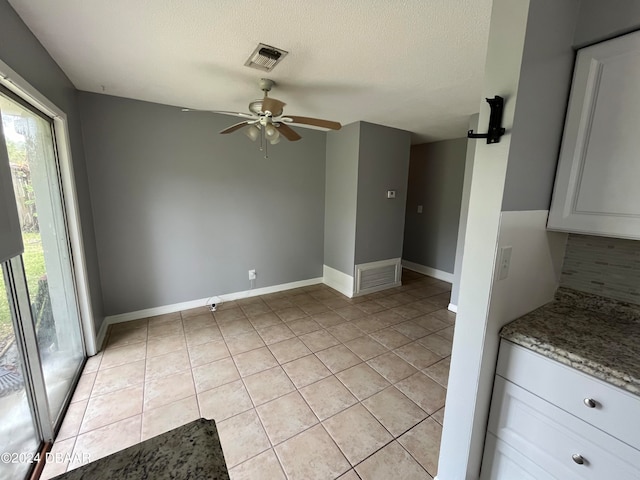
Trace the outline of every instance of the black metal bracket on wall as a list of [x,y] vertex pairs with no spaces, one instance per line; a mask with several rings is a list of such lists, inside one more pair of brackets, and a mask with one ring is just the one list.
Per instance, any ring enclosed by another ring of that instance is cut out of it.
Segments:
[[488,133],[484,134],[474,133],[472,129],[468,131],[468,138],[487,138],[487,144],[500,143],[500,137],[505,134],[505,128],[501,127],[504,104],[504,100],[501,96],[496,96],[492,99],[488,98],[485,99],[489,104],[491,111],[490,115]]

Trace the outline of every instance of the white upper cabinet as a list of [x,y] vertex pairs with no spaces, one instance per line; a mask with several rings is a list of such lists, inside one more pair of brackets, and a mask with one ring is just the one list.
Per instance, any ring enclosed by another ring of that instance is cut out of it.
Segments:
[[548,221],[548,229],[640,240],[640,31],[586,48],[578,52],[551,208]]

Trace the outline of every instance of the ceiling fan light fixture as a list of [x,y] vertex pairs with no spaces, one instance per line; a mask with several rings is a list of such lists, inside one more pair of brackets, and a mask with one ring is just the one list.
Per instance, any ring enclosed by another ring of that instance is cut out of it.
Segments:
[[279,138],[280,134],[277,129],[272,123],[268,123],[265,127],[265,135],[268,139],[273,140]]
[[278,136],[273,138],[269,140],[271,145],[275,145],[279,143],[280,143],[282,137],[281,137],[278,132]]
[[261,128],[256,125],[252,125],[247,128],[246,128],[244,133],[253,141],[255,141],[259,138],[260,134],[260,129]]

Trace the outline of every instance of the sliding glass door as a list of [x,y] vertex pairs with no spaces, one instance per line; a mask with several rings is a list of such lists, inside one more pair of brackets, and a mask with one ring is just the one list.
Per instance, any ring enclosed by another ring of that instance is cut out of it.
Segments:
[[[24,252],[4,262],[0,306],[0,375],[5,372],[6,383],[0,377],[0,402],[12,398],[10,408],[0,408],[0,444],[3,452],[16,452],[32,448],[35,437],[38,444],[52,438],[82,367],[85,356],[62,189],[51,120],[8,92],[0,91],[0,111],[4,141],[8,157]],[[4,478],[5,463],[0,462],[0,477]],[[11,449],[7,450],[6,442],[13,442]]]
[[0,278],[0,453],[3,457],[0,462],[0,478],[18,478],[25,475],[31,466],[26,462],[20,462],[20,456],[28,456],[36,452],[40,445],[43,436],[37,427],[32,395],[28,388],[29,382],[24,380],[30,376],[23,358],[23,349],[20,343],[20,337],[16,335],[16,329],[20,327],[12,322],[17,316],[13,311],[14,301],[9,268],[6,263],[2,268],[3,274]]

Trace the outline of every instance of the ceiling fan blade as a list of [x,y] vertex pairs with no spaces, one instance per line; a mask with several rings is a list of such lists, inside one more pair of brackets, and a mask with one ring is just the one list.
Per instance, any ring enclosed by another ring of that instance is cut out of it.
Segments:
[[301,139],[302,137],[296,132],[287,125],[283,123],[278,123],[280,124],[275,124],[278,129],[278,130],[287,140],[292,141],[296,141]]
[[280,120],[294,123],[311,125],[334,130],[338,130],[341,129],[341,123],[322,119],[307,117],[286,115],[288,116]]
[[271,111],[272,117],[276,117],[282,115],[283,108],[286,104],[283,102],[274,98],[264,96],[262,103],[262,112]]
[[247,113],[240,112],[224,111],[204,110],[187,108],[182,108],[181,111],[184,112],[214,113],[227,115],[236,116],[244,118],[250,118],[252,119],[257,118],[255,115]]
[[253,114],[240,112],[224,111],[210,111],[211,113],[215,113],[229,115],[241,117],[246,118],[250,118],[252,119],[257,117]]
[[245,121],[238,123],[231,126],[219,132],[221,134],[226,134],[234,132],[245,126],[249,124],[249,122]]

